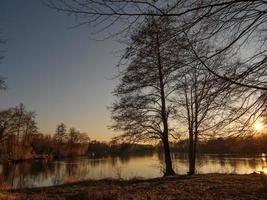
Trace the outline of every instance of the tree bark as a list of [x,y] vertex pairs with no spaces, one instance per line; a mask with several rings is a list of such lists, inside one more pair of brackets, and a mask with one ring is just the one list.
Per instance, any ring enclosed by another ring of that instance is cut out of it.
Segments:
[[194,114],[192,118],[194,118],[194,119],[189,135],[189,170],[188,174],[191,175],[195,174],[196,153],[197,140],[198,132],[198,119],[199,105],[198,94],[197,73],[195,68],[194,73],[194,92],[193,90],[194,96]]
[[169,144],[168,137],[167,135],[162,137],[164,138],[162,139],[163,143],[165,158],[165,169],[164,176],[171,176],[175,175],[175,173],[172,166],[172,162],[171,158]]
[[168,118],[166,108],[165,94],[164,85],[164,78],[162,66],[161,61],[160,48],[160,44],[158,32],[156,30],[156,41],[157,55],[158,63],[159,83],[160,88],[161,106],[161,115],[163,126],[163,132],[162,139],[164,148],[165,160],[165,164],[166,170],[165,168],[164,176],[170,176],[175,175],[175,173],[172,166],[172,162],[170,153],[169,142],[168,135],[169,137]]
[[198,136],[196,132],[194,135],[193,153],[193,158],[192,167],[194,170],[194,175],[195,173],[196,169],[195,171],[196,167],[196,160],[197,146],[197,136]]
[[194,140],[193,133],[191,130],[189,133],[189,147],[188,151],[189,163],[189,170],[188,175],[193,175],[195,173],[194,158]]

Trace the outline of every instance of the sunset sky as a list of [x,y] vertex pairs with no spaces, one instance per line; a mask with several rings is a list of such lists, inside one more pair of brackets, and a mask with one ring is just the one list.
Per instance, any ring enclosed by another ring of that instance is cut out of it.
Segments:
[[111,93],[117,82],[110,79],[116,74],[116,70],[115,66],[118,60],[117,54],[114,52],[119,50],[119,44],[114,41],[108,40],[101,42],[90,40],[88,36],[90,31],[87,27],[82,27],[73,29],[67,28],[75,25],[74,19],[54,11],[43,5],[41,0],[0,0],[0,27],[2,34],[7,41],[0,49],[5,51],[5,58],[0,65],[0,75],[7,77],[8,90],[0,92],[1,97],[0,108],[1,110],[24,103],[27,109],[35,111],[37,115],[38,124],[42,133],[54,133],[55,128],[58,123],[63,122],[69,127],[73,126],[82,131],[87,132],[92,139],[104,140],[108,140],[115,134],[110,130],[106,126],[110,124],[110,115],[107,107],[112,103],[113,98]]

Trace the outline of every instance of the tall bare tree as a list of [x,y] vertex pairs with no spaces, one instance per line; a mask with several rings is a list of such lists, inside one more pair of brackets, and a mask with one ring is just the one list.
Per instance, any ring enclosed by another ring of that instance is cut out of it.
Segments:
[[132,141],[151,141],[151,139],[157,139],[162,141],[165,155],[165,165],[166,167],[164,175],[174,175],[170,153],[169,142],[169,137],[174,133],[174,129],[170,125],[171,116],[174,112],[174,107],[170,100],[174,91],[175,79],[174,75],[177,68],[177,58],[181,57],[178,46],[172,47],[173,42],[177,42],[172,25],[173,21],[169,18],[161,18],[147,17],[146,24],[141,27],[131,36],[130,45],[127,49],[124,59],[128,62],[125,69],[123,69],[120,75],[120,82],[115,91],[115,95],[119,100],[112,105],[112,117],[114,121],[113,129],[124,131],[117,139],[124,139]]
[[[177,74],[177,85],[176,90],[177,94],[174,101],[177,101],[177,115],[176,117],[180,125],[180,131],[183,130],[188,133],[188,146],[189,170],[188,174],[195,174],[195,165],[197,149],[197,144],[200,136],[204,137],[210,135],[215,136],[214,133],[216,131],[224,125],[229,123],[228,117],[226,114],[231,103],[233,92],[235,88],[231,87],[231,84],[213,75],[206,70],[201,68],[201,64],[200,64],[197,59]],[[225,60],[221,59],[213,64],[213,68],[223,66],[221,62],[225,62]]]
[[[204,42],[192,43],[188,40],[186,51],[182,64],[184,67],[177,71],[177,84],[176,88],[177,94],[174,99],[177,103],[177,119],[179,122],[181,130],[180,131],[188,133],[189,147],[188,151],[189,159],[189,174],[194,174],[198,139],[214,138],[219,136],[223,137],[235,135],[235,137],[246,134],[253,134],[252,128],[255,121],[262,113],[262,108],[266,102],[267,98],[260,90],[247,87],[241,87],[226,80],[220,78],[209,71],[208,69],[202,68],[202,62],[198,58],[196,52],[207,56],[212,50],[209,43]],[[206,62],[212,70],[216,70],[222,73],[235,75],[239,69],[245,67],[243,63],[239,63],[228,59],[227,53],[221,54]]]

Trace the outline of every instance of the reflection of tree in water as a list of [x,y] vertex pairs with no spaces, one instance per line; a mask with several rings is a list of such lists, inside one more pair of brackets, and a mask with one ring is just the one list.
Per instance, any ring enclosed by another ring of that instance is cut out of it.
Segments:
[[109,157],[109,159],[108,159],[110,164],[111,164],[112,167],[114,167],[118,165],[118,157]]
[[45,179],[49,179],[54,172],[54,167],[55,165],[45,161],[25,161],[27,162],[11,163],[7,163],[2,165],[3,169],[3,173],[1,175],[5,182],[9,183],[13,188],[33,187],[37,185]]
[[201,159],[203,163],[201,166],[202,167],[206,169],[207,169],[210,164],[210,168],[214,167],[218,167],[217,168],[214,172],[225,173],[237,173],[242,174],[251,173],[255,171],[258,171],[263,165],[263,164],[260,159],[246,156],[234,155],[225,155],[223,156],[213,155],[208,159],[204,160],[203,157]]
[[126,163],[130,161],[131,157],[131,156],[126,154],[122,154],[118,157],[119,159],[122,163]]
[[257,159],[253,158],[252,159],[248,159],[247,161],[248,165],[250,168],[255,169],[258,164],[259,166],[259,163]]
[[94,167],[98,167],[98,166],[107,162],[108,162],[108,159],[90,159],[88,163],[90,165]]
[[139,151],[132,153],[122,153],[118,156],[115,156],[119,158],[122,163],[126,163],[131,161],[133,159],[139,158],[152,157],[154,153],[153,151],[146,151],[142,152]]
[[53,163],[43,160],[45,161],[37,161],[32,163],[31,168],[30,181],[35,183],[35,187],[37,184],[37,186],[45,180],[49,180],[50,178],[54,173],[55,169],[55,165]]
[[30,165],[31,167],[31,175],[36,176],[37,176],[41,173],[46,173],[48,171],[47,162],[43,161],[33,161],[33,163],[32,161]]
[[54,185],[58,185],[62,183],[63,183],[63,179],[62,172],[64,172],[65,166],[63,163],[64,162],[55,162],[54,165],[55,165],[55,169],[53,174],[51,178],[53,186]]
[[[197,172],[200,173],[234,173],[243,174],[250,173],[261,170],[266,164],[263,160],[258,158],[245,156],[235,155],[227,155],[207,154],[198,154],[196,162]],[[175,170],[178,174],[183,174],[187,173],[188,169],[187,170],[188,162],[188,155],[185,153],[173,153],[172,156],[174,162],[173,162]],[[165,158],[161,153],[157,154],[159,161],[158,169],[164,167],[161,161]]]
[[75,176],[78,170],[76,169],[81,168],[83,167],[82,164],[83,163],[76,164],[78,163],[69,162],[67,163],[66,164],[66,175],[71,176]]
[[[156,169],[155,173],[157,176],[161,176],[164,169],[164,156],[160,153],[154,153],[153,155],[147,154],[143,156],[138,155],[132,156],[124,156],[108,157],[104,159],[88,159],[66,160],[57,162],[51,161],[36,161],[5,164],[1,165],[0,178],[1,184],[8,184],[14,188],[25,187],[31,187],[55,185],[61,184],[69,180],[79,180],[89,178],[103,178],[116,176],[123,169],[123,175],[128,178],[137,174],[141,176],[139,168],[143,161],[149,174],[150,167],[152,171]],[[222,156],[207,154],[200,154],[197,158],[197,172],[200,173],[251,173],[254,171],[262,170],[262,167],[266,165],[265,157],[255,157],[226,155]],[[178,174],[186,174],[188,170],[188,155],[181,153],[173,153],[172,155],[174,167]],[[149,178],[149,175],[144,174],[145,177]]]

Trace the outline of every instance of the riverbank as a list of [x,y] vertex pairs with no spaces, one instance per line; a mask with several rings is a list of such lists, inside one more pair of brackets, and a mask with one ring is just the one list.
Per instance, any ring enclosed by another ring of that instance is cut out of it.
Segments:
[[262,180],[262,176],[257,174],[242,175],[207,174],[209,175],[181,176],[141,180],[131,180],[127,181],[121,180],[113,180],[109,179],[94,181],[96,180],[91,180],[80,182],[64,184],[65,185],[51,187],[17,190],[12,192],[4,190],[0,192],[0,199],[3,200],[60,200],[113,200],[118,199],[122,200],[131,199],[139,200],[146,199],[154,200],[158,199],[167,200],[173,199],[188,200],[198,200],[202,199],[209,200],[221,200],[225,199],[232,200],[249,200],[247,199],[260,200],[267,199],[267,187],[265,188]]

